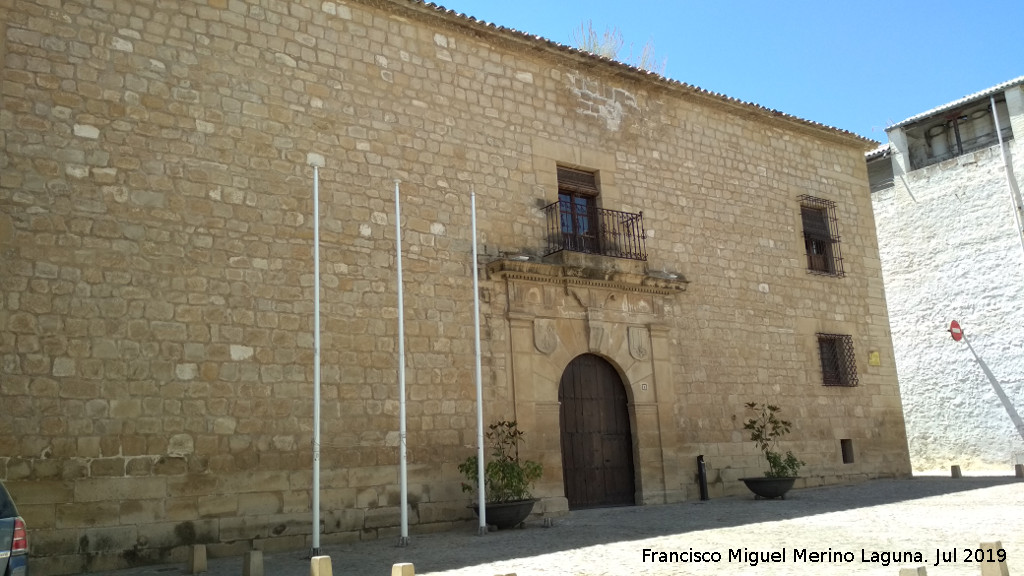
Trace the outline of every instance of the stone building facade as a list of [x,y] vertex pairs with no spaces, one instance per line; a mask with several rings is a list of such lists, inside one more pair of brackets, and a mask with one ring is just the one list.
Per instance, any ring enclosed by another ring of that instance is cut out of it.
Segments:
[[[912,461],[915,471],[948,470],[950,465],[960,465],[963,470],[1008,472],[1024,460],[1024,312],[1024,240],[1013,208],[1021,202],[1015,175],[1024,167],[1018,136],[1024,133],[1024,76],[919,114],[888,129],[890,143],[868,155],[872,195]],[[952,320],[960,323],[968,340],[955,343],[948,331]],[[1004,166],[1004,150],[1009,168]]]
[[[637,505],[697,498],[696,456],[706,456],[712,496],[746,492],[738,478],[761,474],[763,463],[742,429],[747,401],[778,403],[795,426],[786,444],[806,462],[798,487],[909,473],[910,469],[864,157],[873,143],[858,136],[664,78],[411,0],[136,2],[109,0],[17,2],[0,4],[0,143],[0,363],[0,477],[16,496],[32,531],[33,563],[42,573],[57,574],[182,559],[189,543],[206,542],[212,555],[311,546],[313,315],[312,159],[319,158],[322,310],[322,542],[396,536],[399,524],[396,263],[393,189],[401,181],[407,377],[410,523],[415,531],[453,528],[470,522],[456,465],[476,451],[472,273],[480,272],[485,421],[515,417],[527,434],[526,455],[546,467],[535,490],[541,515],[607,502],[608,493]],[[569,438],[567,418],[583,421],[607,408],[615,432]],[[470,193],[477,196],[480,260],[472,262]],[[589,469],[613,478],[597,490],[581,479]],[[601,398],[585,396],[600,381]]]

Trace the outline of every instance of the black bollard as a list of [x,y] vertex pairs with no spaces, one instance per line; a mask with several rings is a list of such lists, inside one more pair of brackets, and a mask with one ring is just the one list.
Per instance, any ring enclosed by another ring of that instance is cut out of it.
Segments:
[[699,455],[697,458],[698,476],[700,492],[700,500],[709,500],[707,482],[706,465],[704,459],[704,455]]

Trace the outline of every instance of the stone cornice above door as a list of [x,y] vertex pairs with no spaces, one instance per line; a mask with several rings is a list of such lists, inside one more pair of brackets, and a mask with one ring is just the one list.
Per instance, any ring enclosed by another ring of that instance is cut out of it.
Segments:
[[608,258],[598,258],[600,266],[588,265],[588,261],[558,262],[501,258],[487,264],[487,279],[504,283],[507,295],[506,312],[511,317],[559,318],[585,320],[592,329],[606,322],[647,325],[662,322],[676,296],[685,290],[687,282],[681,275],[647,273],[641,263],[631,261],[603,262]]
[[[685,291],[688,281],[680,274],[648,272],[644,269],[643,262],[625,261],[618,263],[614,259],[603,257],[577,258],[585,255],[571,254],[574,258],[561,262],[500,258],[489,263],[486,268],[488,278],[494,279],[521,280],[564,287],[585,286],[620,291],[664,295],[673,295]],[[600,266],[589,260],[600,260]]]

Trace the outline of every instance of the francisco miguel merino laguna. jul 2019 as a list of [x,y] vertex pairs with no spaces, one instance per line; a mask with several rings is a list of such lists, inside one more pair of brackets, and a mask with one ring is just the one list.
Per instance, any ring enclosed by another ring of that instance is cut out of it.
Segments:
[[878,564],[885,566],[895,563],[926,563],[936,566],[947,563],[1006,562],[1006,550],[961,548],[937,549],[931,558],[921,551],[903,550],[875,550],[861,549],[857,552],[828,549],[824,550],[810,550],[806,548],[779,549],[766,551],[743,548],[728,548],[726,552],[689,549],[668,551],[643,548],[643,562],[666,563],[742,563],[750,565],[793,562],[798,563],[826,563],[839,564],[856,562]]

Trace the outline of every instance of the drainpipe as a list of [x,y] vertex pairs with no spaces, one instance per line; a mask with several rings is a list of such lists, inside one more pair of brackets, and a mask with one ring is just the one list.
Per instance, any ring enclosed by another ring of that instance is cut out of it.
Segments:
[[1024,250],[1024,204],[1017,182],[1013,173],[1012,164],[1009,159],[1001,134],[1001,130],[994,95],[989,98],[990,100],[997,137],[1000,148],[1000,153],[1004,166],[1007,183],[1009,188],[1018,237],[1021,243],[1022,250]]

